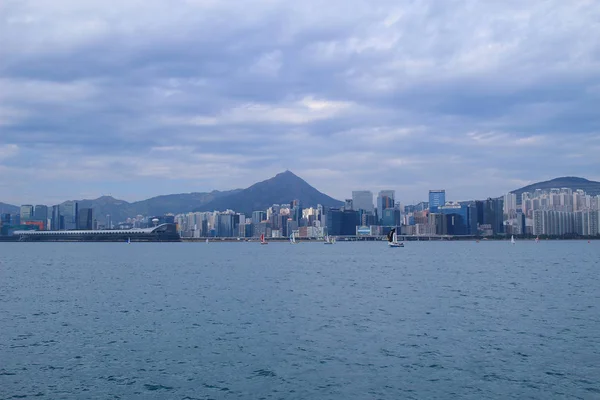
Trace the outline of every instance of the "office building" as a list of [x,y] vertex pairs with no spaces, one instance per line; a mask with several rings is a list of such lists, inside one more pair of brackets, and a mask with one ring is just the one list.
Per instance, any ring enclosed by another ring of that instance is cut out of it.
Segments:
[[32,220],[34,216],[34,206],[32,205],[22,205],[20,208],[20,218],[22,222]]
[[79,206],[78,202],[73,202],[73,205],[72,220],[74,224],[75,229],[85,229],[78,226],[79,216]]
[[326,218],[327,224],[326,222],[327,234],[335,236],[352,236],[356,234],[356,227],[359,226],[360,221],[358,212],[353,210],[343,210],[335,208],[332,208],[327,211]]
[[468,205],[463,205],[456,203],[446,203],[445,205],[438,207],[439,213],[445,215],[446,221],[446,230],[448,235],[468,235],[471,229],[470,218],[471,213]]
[[384,210],[390,208],[394,208],[395,204],[395,190],[383,190],[379,192],[377,199],[377,212],[378,218],[381,224]]
[[352,197],[353,209],[358,211],[362,210],[374,214],[373,193],[370,191],[352,191]]
[[494,199],[490,198],[484,202],[483,217],[483,223],[487,225],[491,225],[492,230],[494,234],[504,234],[504,223],[503,225],[504,217],[504,204],[503,198],[498,198]]
[[252,223],[254,224],[258,224],[265,220],[266,218],[266,213],[263,211],[253,211],[252,214]]
[[0,221],[2,225],[11,225],[12,221],[11,214],[9,213],[2,213],[0,217]]
[[389,227],[395,227],[401,225],[401,214],[399,209],[395,208],[388,208],[383,210],[381,221],[381,225]]
[[438,208],[446,204],[446,195],[445,190],[430,190],[429,193],[429,211],[433,213],[437,213],[438,212]]
[[78,230],[93,230],[93,212],[91,208],[82,208],[77,210],[78,221],[77,219],[76,224]]
[[217,214],[216,236],[221,237],[234,237],[234,214],[227,213]]
[[36,205],[35,208],[34,213],[34,217],[36,221],[42,221],[47,230],[48,228],[47,226],[49,217],[48,212],[48,207],[44,205]]

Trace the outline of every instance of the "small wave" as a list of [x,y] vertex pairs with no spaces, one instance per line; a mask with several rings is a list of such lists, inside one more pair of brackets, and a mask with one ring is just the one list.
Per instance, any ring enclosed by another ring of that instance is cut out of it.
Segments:
[[149,391],[154,391],[163,390],[170,391],[174,389],[173,387],[163,385],[145,384],[144,383],[144,388]]
[[275,372],[268,370],[262,369],[258,369],[260,370],[254,371],[255,376],[266,377],[275,377],[277,376]]

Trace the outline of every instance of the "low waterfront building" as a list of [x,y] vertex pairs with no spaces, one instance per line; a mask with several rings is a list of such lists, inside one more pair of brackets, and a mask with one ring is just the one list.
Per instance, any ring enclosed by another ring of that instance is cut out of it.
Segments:
[[13,236],[19,237],[19,241],[48,241],[52,242],[73,241],[106,241],[113,242],[126,241],[149,242],[156,241],[160,242],[169,241],[180,241],[180,237],[175,224],[162,224],[155,227],[145,228],[137,228],[121,230],[76,230],[54,231],[16,230],[12,232]]

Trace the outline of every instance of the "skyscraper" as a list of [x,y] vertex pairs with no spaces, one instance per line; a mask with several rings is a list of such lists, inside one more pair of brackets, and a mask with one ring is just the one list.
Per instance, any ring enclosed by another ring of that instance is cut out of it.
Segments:
[[445,205],[446,200],[445,191],[446,190],[430,190],[429,193],[429,208],[430,212],[435,213],[437,212],[439,207]]
[[52,207],[51,228],[51,230],[57,231],[62,229],[61,223],[60,206],[56,205]]
[[258,224],[262,222],[262,221],[266,219],[266,213],[263,211],[253,211],[252,216],[252,223],[254,224]]
[[381,221],[383,216],[383,211],[388,208],[394,208],[395,202],[394,198],[395,196],[395,190],[383,190],[379,192],[377,199],[377,212],[379,220]]
[[335,208],[331,208],[327,211],[326,220],[327,234],[335,236],[356,235],[356,228],[360,222],[358,212],[353,210],[342,210]]
[[484,206],[484,224],[488,224],[492,226],[493,234],[499,234],[504,233],[503,216],[504,202],[503,198],[496,198],[494,199],[490,198],[485,201]]
[[91,208],[82,208],[81,210],[77,210],[78,219],[76,223],[77,229],[82,230],[93,230],[93,213]]
[[21,221],[28,221],[33,219],[34,213],[34,209],[33,205],[22,205],[20,208],[20,215]]
[[1,214],[1,219],[0,221],[2,225],[10,225],[12,221],[11,220],[11,214],[9,213],[5,213]]
[[79,206],[77,202],[73,202],[73,222],[75,226],[75,229],[82,229],[84,228],[80,228],[78,224],[79,220]]
[[47,227],[48,215],[48,207],[44,205],[36,205],[35,207],[34,214],[35,220],[43,222],[44,226],[44,229],[50,229]]
[[373,194],[371,191],[353,191],[352,194],[353,208],[356,210],[363,210],[367,212],[374,213]]

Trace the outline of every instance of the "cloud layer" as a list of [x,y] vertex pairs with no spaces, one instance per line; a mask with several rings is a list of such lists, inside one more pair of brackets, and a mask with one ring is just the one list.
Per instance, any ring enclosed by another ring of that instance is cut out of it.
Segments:
[[240,4],[207,0],[133,0],[111,4],[99,0],[38,2],[31,0],[7,0],[0,8],[0,201],[53,203],[69,198],[95,197],[105,193],[132,201],[157,194],[243,187],[289,168],[322,191],[339,198],[349,197],[352,190],[393,188],[403,203],[425,200],[429,188],[446,188],[451,200],[496,196],[527,183],[570,174],[600,180],[600,4],[592,0],[505,1],[501,2],[416,0],[371,2],[358,0],[293,2],[274,0],[246,1]]

